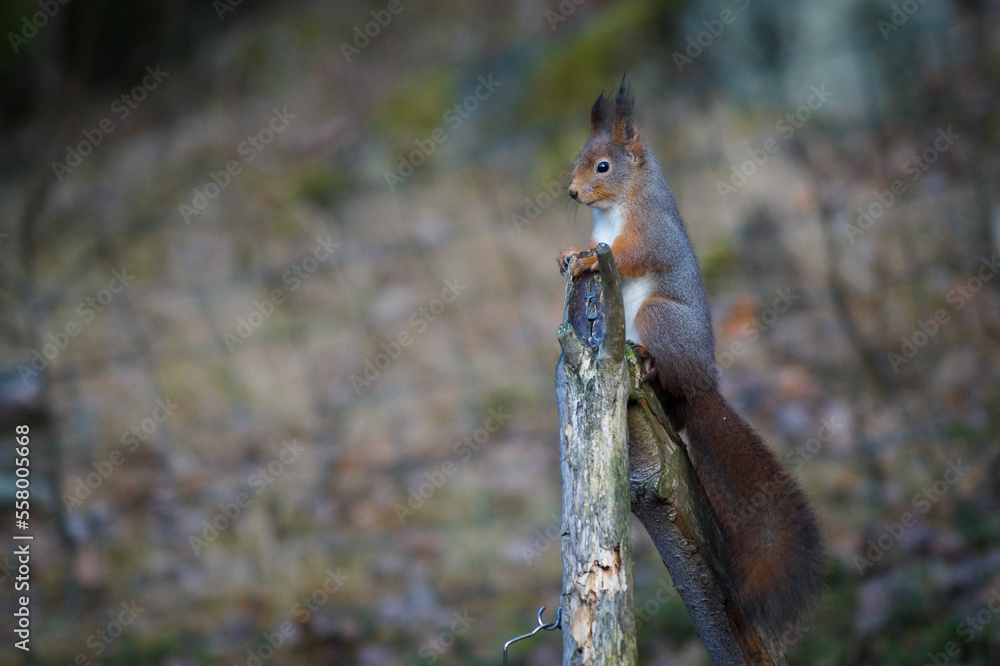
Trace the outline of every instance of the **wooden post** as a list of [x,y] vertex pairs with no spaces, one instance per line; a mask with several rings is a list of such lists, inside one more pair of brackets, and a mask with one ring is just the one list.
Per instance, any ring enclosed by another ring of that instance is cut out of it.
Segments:
[[776,639],[765,631],[750,626],[729,598],[719,576],[722,543],[680,437],[674,431],[650,388],[636,381],[635,357],[625,353],[624,318],[619,277],[609,247],[600,244],[596,251],[601,272],[567,280],[565,317],[557,332],[562,351],[556,375],[560,428],[563,507],[562,533],[563,573],[562,628],[564,643],[563,666],[583,664],[636,664],[633,606],[631,546],[628,514],[631,509],[650,535],[715,666],[754,664],[783,666],[786,662]]
[[562,538],[563,572],[562,605],[563,666],[596,665],[635,666],[636,646],[634,627],[631,538],[629,523],[630,501],[627,471],[626,411],[628,380],[624,355],[624,317],[619,279],[610,250],[605,244],[596,250],[602,274],[588,274],[578,279],[567,277],[567,296],[564,320],[557,331],[562,351],[556,381],[559,408],[562,482]]

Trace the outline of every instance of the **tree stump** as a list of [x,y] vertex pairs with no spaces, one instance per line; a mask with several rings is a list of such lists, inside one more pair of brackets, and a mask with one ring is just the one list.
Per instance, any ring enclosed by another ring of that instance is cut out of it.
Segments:
[[563,665],[598,664],[632,665],[636,663],[629,512],[634,513],[651,537],[715,666],[752,664],[782,665],[786,663],[777,640],[764,630],[751,627],[728,597],[720,575],[722,545],[705,497],[694,474],[682,439],[674,432],[651,388],[637,381],[635,356],[626,350],[620,279],[609,247],[601,243],[596,250],[600,270],[574,279],[568,270],[564,319],[557,332],[562,351],[556,374],[560,427],[563,579],[562,598]]
[[[636,645],[634,627],[631,538],[629,521],[630,499],[627,471],[626,410],[629,385],[624,353],[624,317],[619,279],[609,247],[602,245],[597,251],[601,274],[592,273],[575,280],[567,277],[567,307],[557,334],[562,348],[556,381],[560,419],[560,453],[562,477],[562,544],[563,566],[562,610],[563,665],[636,665]],[[568,272],[571,277],[574,260]]]

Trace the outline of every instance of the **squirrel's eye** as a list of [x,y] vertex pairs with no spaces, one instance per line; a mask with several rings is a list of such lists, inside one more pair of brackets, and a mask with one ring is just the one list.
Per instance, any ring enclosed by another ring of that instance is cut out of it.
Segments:
[[597,164],[596,169],[597,173],[604,173],[610,170],[610,164],[606,161],[602,161]]

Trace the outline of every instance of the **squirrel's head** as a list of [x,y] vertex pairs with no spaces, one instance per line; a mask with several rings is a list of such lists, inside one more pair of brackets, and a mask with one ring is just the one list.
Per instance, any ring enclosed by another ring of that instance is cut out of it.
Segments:
[[591,108],[590,127],[591,136],[575,162],[568,191],[571,197],[586,205],[604,209],[609,208],[627,199],[636,189],[646,158],[640,136],[633,123],[634,98],[623,77],[618,93],[613,101],[602,93]]

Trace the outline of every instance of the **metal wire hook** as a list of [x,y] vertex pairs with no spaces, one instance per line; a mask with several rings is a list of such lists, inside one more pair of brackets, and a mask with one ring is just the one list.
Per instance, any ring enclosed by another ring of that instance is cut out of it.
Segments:
[[562,620],[561,605],[557,610],[556,618],[552,623],[546,624],[542,621],[542,616],[547,607],[542,605],[537,614],[537,625],[532,631],[508,640],[504,645],[503,650],[503,665],[507,666],[508,662],[508,647],[515,642],[534,636],[539,630],[552,631],[561,627],[561,618]]

